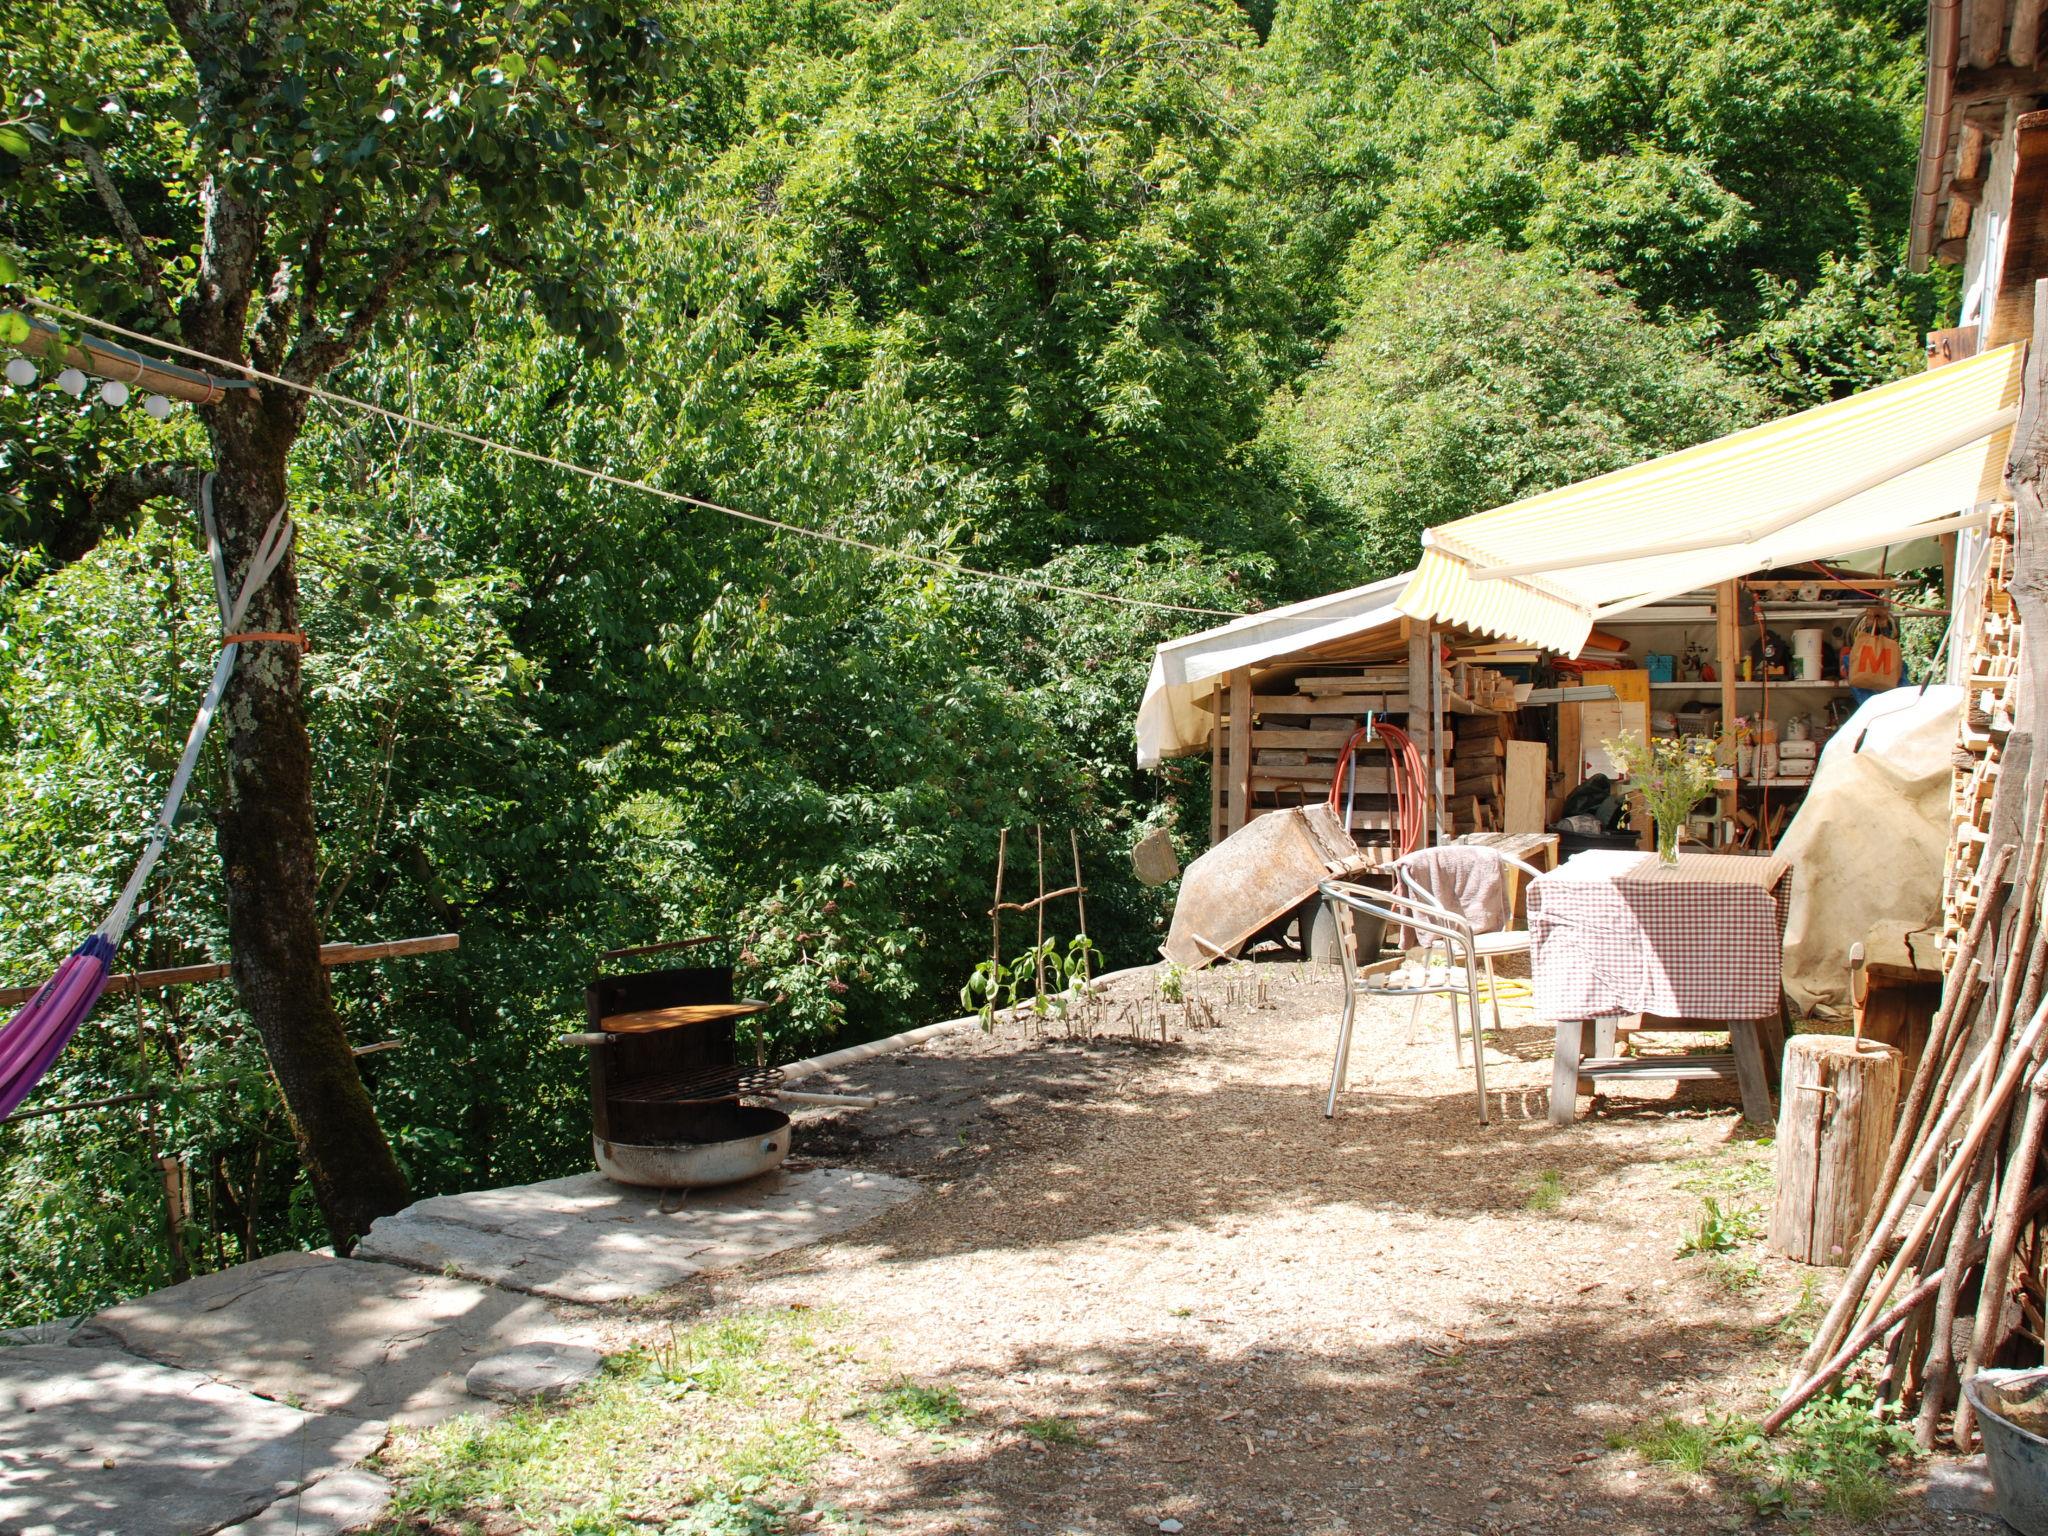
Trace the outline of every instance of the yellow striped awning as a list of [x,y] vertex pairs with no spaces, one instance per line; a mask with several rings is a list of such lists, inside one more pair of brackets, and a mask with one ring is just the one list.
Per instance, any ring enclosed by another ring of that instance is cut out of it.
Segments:
[[1396,602],[1401,612],[1575,654],[1602,618],[1761,569],[1899,543],[1980,522],[1998,498],[2019,400],[2024,348],[2017,344],[1426,531],[1418,568]]

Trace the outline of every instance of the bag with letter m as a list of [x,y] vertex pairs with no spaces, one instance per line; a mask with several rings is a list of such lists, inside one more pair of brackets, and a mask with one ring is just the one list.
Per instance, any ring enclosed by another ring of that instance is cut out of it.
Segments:
[[1869,691],[1883,691],[1897,686],[1901,677],[1902,659],[1893,618],[1888,608],[1880,604],[1869,608],[1859,619],[1852,634],[1844,670],[1846,682],[1853,688]]

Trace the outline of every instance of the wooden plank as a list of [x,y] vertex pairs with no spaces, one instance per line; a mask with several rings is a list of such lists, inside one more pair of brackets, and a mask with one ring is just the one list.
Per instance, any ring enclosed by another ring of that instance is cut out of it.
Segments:
[[[1265,748],[1340,751],[1354,734],[1353,730],[1261,727],[1255,726],[1251,734],[1254,749]],[[1378,740],[1360,741],[1357,750],[1360,754],[1385,752],[1384,743]]]
[[[1409,708],[1406,691],[1394,693],[1367,693],[1313,696],[1302,694],[1255,693],[1251,698],[1250,707],[1255,715],[1290,715],[1357,716],[1370,711],[1374,713],[1405,714]],[[1216,706],[1206,698],[1198,706],[1208,710]],[[1226,703],[1221,713],[1228,715]]]
[[1931,369],[1962,361],[1976,355],[1978,347],[1978,330],[1974,325],[1933,331],[1926,337],[1927,367]]
[[1536,833],[1544,830],[1546,815],[1547,769],[1548,756],[1546,744],[1539,741],[1514,741],[1508,743],[1501,824],[1501,830],[1508,833]]
[[1250,790],[1248,777],[1251,767],[1250,733],[1252,720],[1250,671],[1241,667],[1230,674],[1230,711],[1227,746],[1227,796],[1226,837],[1245,826]]
[[1210,825],[1211,847],[1221,842],[1227,833],[1226,786],[1222,771],[1222,756],[1227,726],[1223,703],[1223,686],[1220,682],[1213,686],[1205,704],[1216,717],[1209,732],[1211,769],[1210,787],[1211,809]]
[[[1425,712],[1428,708],[1432,669],[1430,624],[1425,620],[1417,620],[1410,626],[1407,639],[1408,695]],[[1440,758],[1433,754],[1429,722],[1418,722],[1411,711],[1408,722],[1410,735],[1422,760],[1425,804],[1422,815],[1426,828],[1435,822],[1434,808],[1441,800],[1436,771]],[[1430,840],[1426,835],[1423,840],[1426,845]]]
[[[403,940],[365,944],[337,943],[321,946],[320,961],[323,967],[328,967],[457,950],[460,936],[450,933]],[[223,962],[209,962],[192,965],[139,972],[115,973],[108,978],[106,992],[128,993],[212,982],[228,978],[232,966]],[[0,1006],[17,1006],[33,997],[42,983],[27,986],[0,988]]]
[[698,1024],[730,1021],[760,1013],[773,1006],[770,1002],[755,1000],[740,1000],[735,1002],[680,1005],[666,1008],[643,1010],[604,1017],[598,1022],[605,1034],[650,1033]]
[[2006,56],[2015,67],[2030,69],[2036,66],[2041,41],[2044,0],[2018,0],[2013,9],[2013,16]]
[[2033,335],[2034,283],[2048,273],[2048,112],[2029,112],[2018,117],[2014,122],[2015,154],[2008,223],[2004,235],[1995,302],[1984,343],[1993,348]]
[[[1737,686],[1737,670],[1740,648],[1739,612],[1739,589],[1736,581],[1730,580],[1717,585],[1715,601],[1716,627],[1716,665],[1722,714],[1721,727],[1724,732],[1730,730],[1739,714]],[[1739,782],[1731,776],[1718,796],[1720,817],[1725,820],[1733,815],[1737,806]]]
[[2008,0],[1964,0],[1964,44],[1961,61],[1970,68],[1982,70],[1994,66],[2005,52],[2006,32],[2005,23]]
[[1583,1056],[1585,1027],[1583,1021],[1556,1022],[1549,1118],[1552,1125],[1569,1126],[1576,1116],[1576,1099],[1580,1064]]

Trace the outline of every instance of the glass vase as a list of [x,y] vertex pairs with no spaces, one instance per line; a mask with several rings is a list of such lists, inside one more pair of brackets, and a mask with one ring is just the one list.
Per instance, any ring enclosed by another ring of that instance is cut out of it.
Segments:
[[1678,849],[1680,836],[1684,823],[1684,817],[1655,818],[1655,829],[1657,850],[1660,861],[1667,865],[1676,866],[1679,861]]

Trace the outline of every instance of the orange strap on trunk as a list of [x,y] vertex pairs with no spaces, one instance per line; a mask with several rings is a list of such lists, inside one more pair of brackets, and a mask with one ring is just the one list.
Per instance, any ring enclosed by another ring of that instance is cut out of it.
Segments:
[[310,640],[304,632],[252,631],[223,636],[220,642],[221,647],[252,642],[274,642],[296,644],[303,653],[310,651]]

